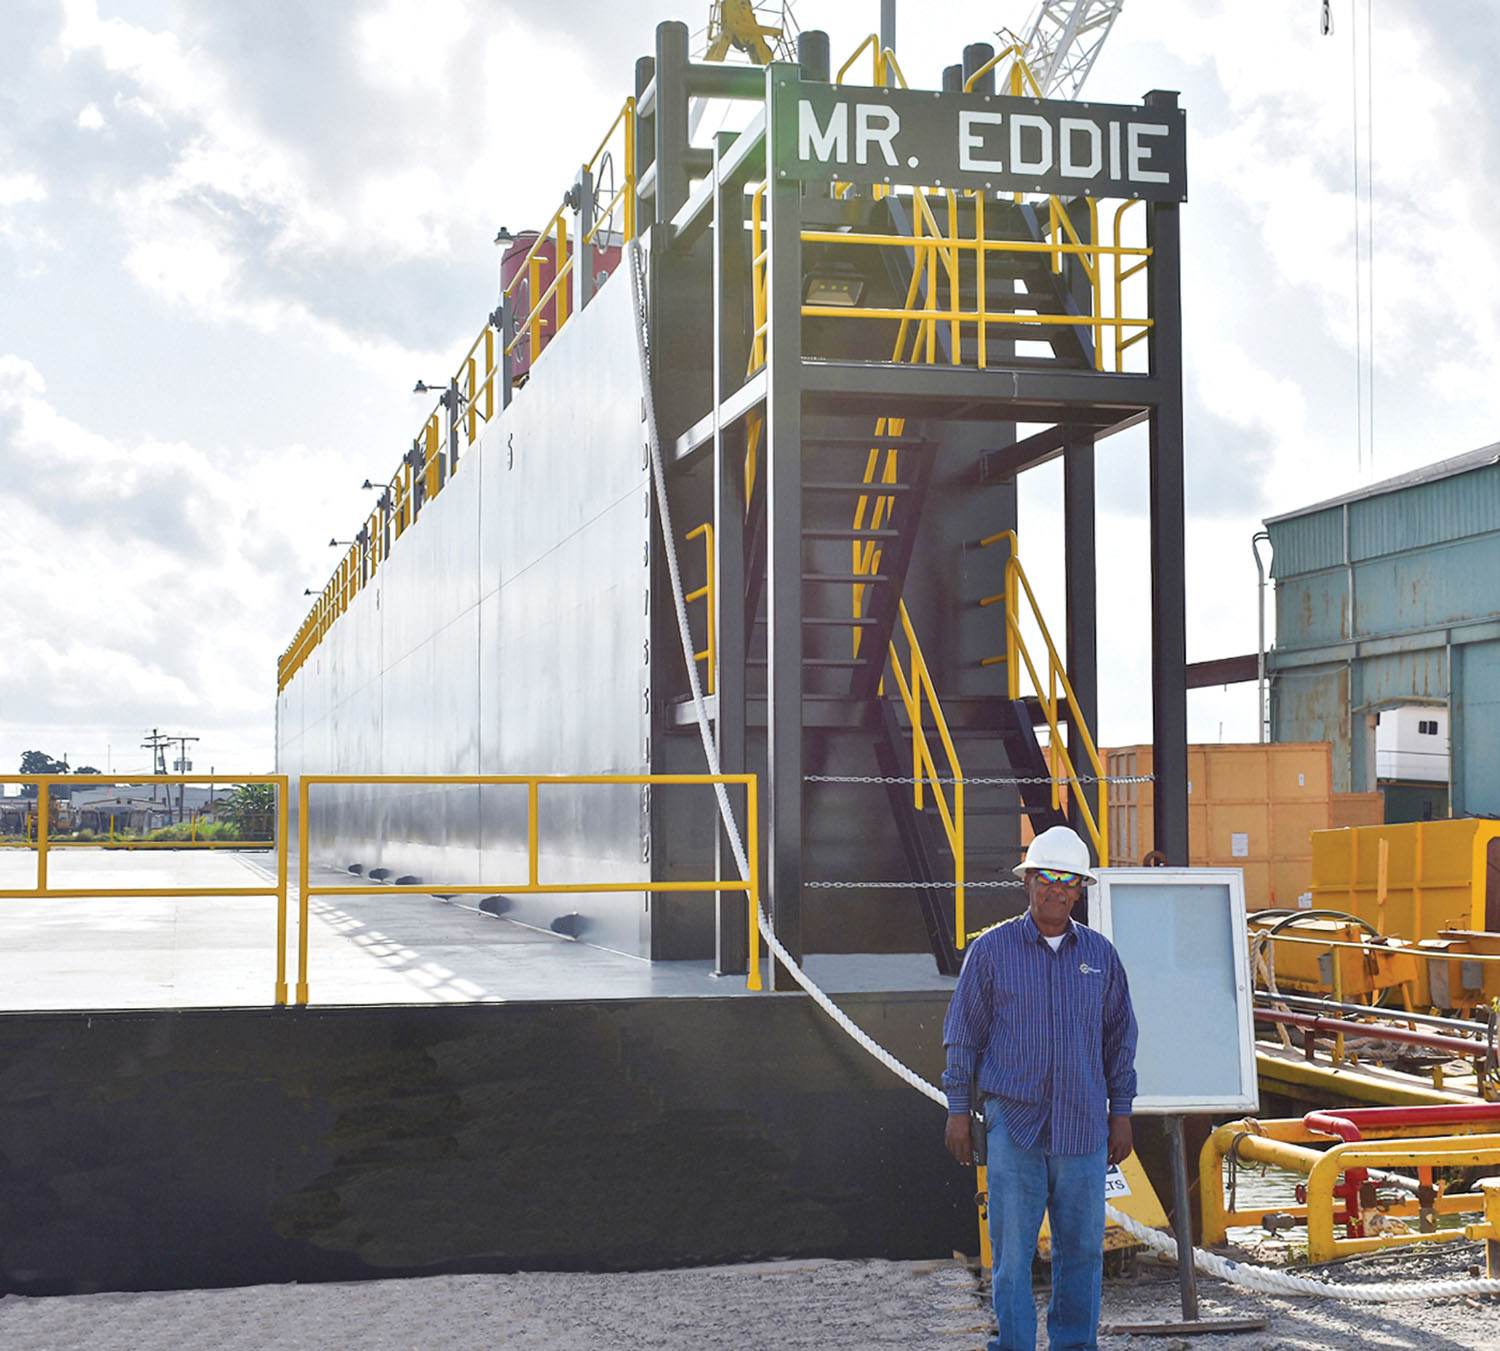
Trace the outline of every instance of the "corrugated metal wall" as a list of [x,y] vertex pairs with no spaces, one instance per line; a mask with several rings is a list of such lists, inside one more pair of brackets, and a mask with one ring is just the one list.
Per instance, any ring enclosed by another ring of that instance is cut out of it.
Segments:
[[1375,784],[1373,716],[1381,709],[1412,702],[1449,703],[1452,715],[1453,809],[1456,815],[1500,813],[1500,762],[1491,750],[1500,740],[1500,468],[1488,450],[1470,457],[1474,463],[1428,481],[1405,482],[1269,523],[1276,588],[1275,646],[1267,659],[1272,681],[1273,734],[1277,740],[1328,740],[1334,744],[1335,787],[1340,791],[1366,791]]

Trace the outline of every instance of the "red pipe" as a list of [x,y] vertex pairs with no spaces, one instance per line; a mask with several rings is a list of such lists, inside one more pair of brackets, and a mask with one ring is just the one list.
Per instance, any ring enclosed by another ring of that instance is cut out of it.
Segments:
[[1305,1114],[1303,1120],[1304,1127],[1321,1133],[1334,1136],[1347,1143],[1361,1141],[1363,1137],[1358,1126],[1344,1114],[1338,1114],[1328,1111],[1317,1110]]
[[1475,1104],[1445,1104],[1418,1106],[1399,1106],[1340,1109],[1337,1113],[1308,1113],[1303,1122],[1316,1130],[1323,1127],[1313,1123],[1312,1118],[1326,1116],[1347,1122],[1356,1127],[1362,1125],[1369,1127],[1448,1124],[1474,1121],[1494,1121],[1500,1125],[1500,1103],[1485,1103]]
[[1312,1014],[1257,1008],[1254,1015],[1256,1020],[1297,1026],[1328,1035],[1340,1033],[1449,1051],[1456,1057],[1471,1059],[1486,1053],[1487,1048],[1483,1043],[1461,1038],[1328,1018]]
[[[1342,1218],[1350,1225],[1350,1237],[1362,1236],[1363,1228],[1360,1216],[1360,1189],[1368,1178],[1368,1170],[1362,1166],[1344,1170],[1344,1185],[1334,1189],[1334,1193],[1346,1201],[1346,1212]],[[1347,1143],[1363,1140],[1359,1127],[1344,1115],[1323,1111],[1313,1111],[1304,1115],[1303,1123],[1308,1129],[1335,1136]]]

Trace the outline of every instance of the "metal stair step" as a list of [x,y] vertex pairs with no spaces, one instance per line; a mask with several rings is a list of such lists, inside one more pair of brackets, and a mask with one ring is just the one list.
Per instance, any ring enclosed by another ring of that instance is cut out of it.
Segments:
[[855,480],[849,481],[803,481],[803,490],[811,492],[836,492],[863,495],[875,495],[880,496],[904,493],[910,491],[911,485],[905,482],[887,483],[873,483]]

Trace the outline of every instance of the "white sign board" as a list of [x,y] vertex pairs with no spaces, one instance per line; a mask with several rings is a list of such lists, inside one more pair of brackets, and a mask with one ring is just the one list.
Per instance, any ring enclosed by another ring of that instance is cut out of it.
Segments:
[[1125,967],[1140,1031],[1136,1063],[1139,1090],[1133,1111],[1144,1115],[1259,1110],[1253,1027],[1253,985],[1250,975],[1242,870],[1235,868],[1103,868],[1091,902],[1091,923],[1115,944]]

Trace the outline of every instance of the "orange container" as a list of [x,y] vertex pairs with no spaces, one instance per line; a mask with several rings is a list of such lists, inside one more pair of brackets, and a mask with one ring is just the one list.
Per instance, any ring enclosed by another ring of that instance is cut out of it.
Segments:
[[[1379,820],[1379,794],[1336,794],[1332,787],[1331,747],[1327,742],[1299,743],[1195,745],[1188,748],[1190,865],[1197,866],[1231,866],[1243,869],[1248,910],[1298,907],[1298,898],[1309,889],[1311,873],[1311,833],[1349,819]],[[1141,864],[1154,845],[1153,783],[1111,784],[1109,795],[1111,864],[1125,866]],[[1150,775],[1153,765],[1152,747],[1145,745],[1107,750],[1106,763],[1110,777]]]

